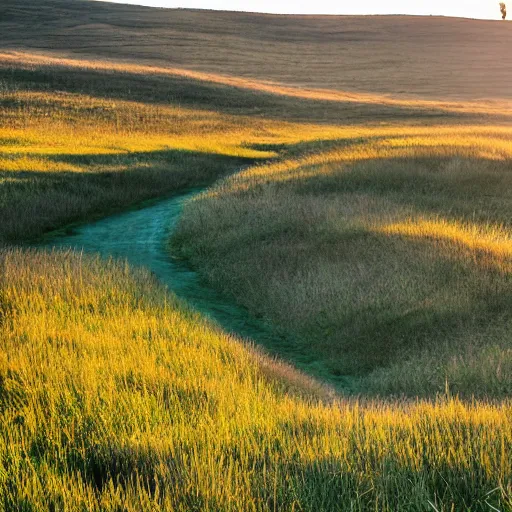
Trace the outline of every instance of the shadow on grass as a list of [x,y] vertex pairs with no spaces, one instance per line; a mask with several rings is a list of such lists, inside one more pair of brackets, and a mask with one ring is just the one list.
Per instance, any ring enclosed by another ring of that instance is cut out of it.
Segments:
[[[196,80],[182,77],[153,74],[144,75],[118,71],[84,70],[52,65],[29,69],[0,66],[0,81],[11,85],[13,90],[25,90],[45,92],[60,91],[85,94],[106,99],[116,99],[138,101],[146,103],[175,105],[224,113],[232,115],[243,115],[274,120],[286,120],[310,123],[376,123],[386,120],[401,121],[454,119],[459,121],[475,119],[475,114],[451,113],[433,107],[425,108],[363,103],[296,98]],[[0,104],[9,108],[11,99],[5,98]],[[481,120],[482,114],[477,117]]]
[[[259,203],[258,179],[253,184],[249,175],[249,189],[224,187],[220,198],[234,211],[247,193],[252,210],[246,211],[239,227],[229,224],[229,236],[219,235],[218,247],[213,245],[206,262],[195,256],[194,245],[201,247],[201,233],[196,241],[188,240],[186,233],[179,233],[180,243],[218,287],[252,309],[253,314],[271,320],[278,328],[294,332],[299,339],[276,349],[289,359],[324,369],[323,377],[332,382],[344,375],[362,375],[421,353],[456,353],[464,335],[485,346],[485,333],[500,324],[512,306],[512,290],[500,259],[488,251],[465,245],[448,237],[422,237],[383,233],[360,224],[358,220],[381,222],[405,222],[412,217],[459,221],[475,227],[509,226],[512,202],[509,160],[441,156],[430,158],[402,158],[359,161],[336,172],[303,177],[298,171],[291,171],[289,180],[280,181],[269,174],[270,194],[265,196],[265,177],[261,178],[262,195]],[[286,297],[293,297],[295,309],[302,307],[304,316],[293,321],[288,318]],[[328,277],[320,272],[332,272],[333,285],[309,292],[304,287],[314,288],[317,268],[319,283],[327,283]],[[322,210],[322,202],[337,196],[340,200]],[[347,207],[348,217],[332,217],[335,211]],[[332,270],[338,268],[345,287],[335,285],[337,273]],[[364,198],[362,207],[357,201],[351,210],[351,197]],[[304,200],[299,195],[311,196],[311,202],[304,201],[304,209],[296,208]],[[250,220],[256,228],[249,233],[244,224]],[[246,293],[244,285],[251,282],[252,290]],[[345,269],[353,269],[352,283]],[[271,217],[261,212],[266,209],[272,212]]]
[[70,223],[81,222],[127,208],[145,200],[158,198],[190,188],[209,185],[219,178],[237,170],[242,166],[252,163],[252,159],[181,150],[105,155],[51,155],[44,157],[51,162],[91,166],[91,170],[80,172],[60,172],[24,170],[0,172],[0,242],[17,243],[31,239]]
[[[327,379],[332,380],[344,375],[365,375],[378,368],[382,368],[425,352],[445,353],[448,346],[457,349],[453,343],[465,333],[477,333],[496,326],[496,320],[505,316],[512,306],[512,292],[508,281],[498,269],[481,269],[487,276],[480,282],[473,282],[476,270],[468,267],[468,263],[437,249],[433,240],[367,232],[356,236],[351,232],[346,238],[342,234],[328,244],[316,244],[309,255],[299,243],[295,251],[302,247],[302,257],[309,261],[322,260],[336,260],[337,247],[343,247],[350,260],[338,256],[337,265],[352,268],[381,269],[380,282],[361,282],[357,293],[369,296],[364,304],[351,303],[348,297],[338,297],[346,306],[342,312],[315,316],[315,322],[309,324],[298,333],[300,342],[296,346],[297,356],[310,356],[326,369]],[[398,261],[403,267],[404,291],[396,287],[397,271],[391,270]],[[415,258],[420,255],[432,261],[428,264]],[[479,266],[479,256],[475,254],[475,259],[469,264]],[[370,250],[375,253],[370,261],[364,261]],[[268,268],[269,276],[277,270]],[[481,258],[486,259],[487,255],[482,253]],[[379,290],[376,297],[371,296]]]
[[[413,215],[434,216],[438,215],[463,222],[471,217],[471,222],[510,224],[512,199],[510,171],[510,159],[499,160],[482,157],[460,157],[456,155],[449,156],[401,157],[377,159],[365,159],[354,162],[340,162],[340,170],[326,173],[319,173],[312,176],[297,175],[296,171],[290,171],[288,179],[276,182],[276,186],[291,189],[300,194],[307,195],[327,196],[337,194],[366,194],[384,199],[397,206],[409,208]],[[334,168],[336,162],[328,164]]]
[[[477,424],[465,425],[464,440],[475,450],[464,458],[465,463],[447,461],[447,455],[453,447],[453,433],[449,428],[461,428],[456,422],[435,426],[446,435],[440,439],[441,445],[425,451],[423,447],[415,447],[422,425],[416,431],[403,426],[388,426],[379,430],[357,423],[337,435],[349,439],[345,454],[319,455],[305,460],[298,450],[290,450],[288,438],[310,443],[322,434],[321,424],[292,421],[280,422],[271,436],[256,428],[243,438],[237,432],[229,442],[207,440],[209,447],[184,441],[170,451],[116,441],[114,434],[111,441],[89,442],[95,429],[94,420],[90,419],[91,433],[84,429],[78,437],[84,443],[63,447],[59,460],[55,460],[55,448],[41,432],[33,442],[28,453],[36,467],[42,462],[53,465],[62,476],[72,474],[99,493],[108,491],[113,483],[122,496],[137,489],[152,497],[155,501],[194,510],[223,510],[227,505],[228,496],[217,488],[216,492],[207,492],[199,477],[207,467],[216,473],[226,475],[221,479],[228,488],[238,488],[241,493],[237,498],[239,509],[255,501],[262,510],[291,510],[295,509],[326,511],[350,508],[355,502],[360,510],[372,510],[376,504],[386,502],[386,509],[428,511],[428,501],[454,505],[454,509],[489,510],[489,502],[498,507],[506,505],[507,497],[501,493],[488,493],[492,489],[496,489],[497,481],[488,470],[486,460],[477,456],[482,427]],[[232,467],[251,471],[250,483],[241,484]],[[389,439],[386,453],[382,451],[383,436]],[[49,492],[48,501],[58,499]],[[371,437],[379,434],[379,444]]]

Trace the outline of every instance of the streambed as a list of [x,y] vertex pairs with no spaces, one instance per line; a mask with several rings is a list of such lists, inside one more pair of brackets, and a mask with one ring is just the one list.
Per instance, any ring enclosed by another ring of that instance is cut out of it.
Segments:
[[267,346],[271,339],[275,337],[263,323],[251,317],[246,310],[227,300],[219,293],[203,284],[197,272],[190,269],[185,262],[173,257],[170,251],[168,241],[177,224],[185,202],[191,199],[202,191],[196,190],[158,201],[149,206],[109,216],[100,220],[73,228],[71,233],[57,233],[46,238],[39,246],[45,248],[72,249],[86,253],[97,254],[105,258],[113,257],[123,259],[135,267],[144,267],[149,270],[178,297],[184,300],[198,311],[214,320],[227,332],[250,339]]
[[312,353],[297,349],[296,343],[290,335],[280,333],[266,326],[264,322],[251,316],[246,309],[237,305],[203,283],[198,273],[188,267],[187,263],[172,256],[168,241],[177,225],[185,203],[202,191],[194,190],[171,197],[141,208],[112,215],[96,221],[73,228],[71,233],[56,233],[46,237],[38,246],[48,249],[71,249],[88,254],[97,254],[105,258],[117,258],[125,260],[134,267],[144,267],[150,271],[172,292],[202,314],[210,318],[223,328],[226,332],[264,346],[271,353],[291,362],[300,369],[311,375],[327,380],[336,387],[347,391],[349,387],[347,378],[328,375]]

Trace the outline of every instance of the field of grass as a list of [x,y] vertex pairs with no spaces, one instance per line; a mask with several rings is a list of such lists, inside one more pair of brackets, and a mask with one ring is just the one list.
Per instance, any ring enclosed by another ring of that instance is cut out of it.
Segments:
[[145,272],[134,272],[122,264],[108,263],[74,254],[9,251],[0,254],[0,339],[0,507],[4,510],[125,510],[129,511],[176,510],[380,510],[490,510],[488,503],[504,511],[512,507],[511,473],[512,409],[511,404],[464,404],[455,399],[405,403],[332,401],[328,391],[223,333],[168,295]]
[[[501,60],[512,34],[501,24],[440,19],[283,17],[191,11],[165,11],[93,2],[50,0],[22,3],[4,0],[0,12],[0,511],[333,511],[512,511],[512,360],[509,327],[511,244],[510,240],[512,131],[507,68]],[[208,322],[156,282],[148,271],[78,253],[16,247],[52,231],[193,187],[212,187],[187,206],[173,245],[212,283],[271,326],[278,340],[270,355]],[[348,376],[358,397],[336,391]],[[399,47],[409,68],[388,57]],[[439,57],[440,40],[448,49]]]
[[512,99],[512,70],[509,53],[512,42],[512,32],[508,23],[436,17],[358,16],[284,16],[177,9],[170,10],[79,0],[45,0],[35,1],[3,0],[0,12],[0,42],[3,48],[14,50],[21,48],[62,56],[125,61],[187,70],[288,85],[303,93],[311,89],[348,92],[359,94],[363,92],[407,99],[496,100],[501,104]]
[[[277,156],[278,150],[293,145],[333,140],[346,133],[346,128],[320,121],[325,110],[325,101],[304,99],[264,92],[255,97],[251,89],[211,81],[205,77],[183,76],[157,68],[111,64],[99,61],[82,61],[39,56],[22,52],[0,53],[0,215],[4,220],[0,226],[0,243],[19,242],[69,223],[83,220],[192,186],[205,185],[246,165]],[[416,116],[419,108],[439,119],[468,115],[456,110],[482,107],[462,103],[453,109],[432,111],[430,106],[379,105],[381,116]],[[377,111],[372,103],[361,104],[355,116],[353,103],[345,100],[329,111],[337,116],[353,116],[361,124]],[[483,108],[493,109],[493,104],[486,104]]]
[[309,155],[253,167],[225,180],[186,207],[174,242],[210,282],[285,333],[295,333],[291,355],[304,367],[334,382],[347,375],[356,376],[362,392],[432,396],[446,388],[465,397],[507,397],[512,393],[512,345],[510,317],[512,294],[511,184],[512,127],[504,126],[446,126],[377,128],[351,133],[327,149]]
[[[367,125],[400,119],[413,126],[426,119],[445,124],[455,119],[471,128],[472,123],[496,116],[496,105],[492,102],[442,102],[402,101],[369,96],[300,97],[286,89],[278,93],[258,82],[223,81],[222,77],[180,74],[171,69],[93,61],[60,59],[17,51],[0,53],[0,181],[0,214],[4,221],[0,226],[0,243],[13,243],[36,237],[47,231],[192,186],[204,185],[257,161],[277,157],[284,149],[298,153],[309,152],[340,139],[353,138],[368,133]],[[500,118],[507,119],[512,112],[503,107]],[[334,122],[340,118],[350,125]]]

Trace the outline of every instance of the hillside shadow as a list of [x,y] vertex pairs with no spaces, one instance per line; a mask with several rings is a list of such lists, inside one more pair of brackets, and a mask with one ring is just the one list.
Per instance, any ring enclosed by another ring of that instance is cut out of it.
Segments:
[[[450,308],[447,304],[435,306],[435,297],[455,291],[458,285],[463,285],[464,279],[459,282],[447,275],[445,284],[434,289],[421,300],[405,304],[399,309],[400,298],[391,296],[382,298],[378,304],[352,309],[350,313],[340,318],[332,328],[338,332],[336,338],[342,341],[339,346],[333,345],[327,353],[327,360],[334,361],[342,352],[349,366],[343,360],[340,368],[337,364],[328,364],[335,376],[346,373],[365,375],[379,368],[385,368],[400,361],[405,361],[420,354],[447,353],[447,347],[451,346],[452,352],[457,351],[456,340],[460,340],[462,335],[472,333],[485,332],[496,325],[496,319],[506,315],[512,306],[512,292],[500,283],[500,277],[497,272],[495,277],[490,277],[488,286],[478,292],[473,291],[466,296],[454,297]],[[427,251],[431,249],[428,242],[408,239],[405,243],[404,252],[413,244]],[[438,260],[438,264],[447,268],[451,266],[456,267],[457,263],[448,257]],[[427,273],[417,273],[416,279],[419,281],[436,277]],[[472,350],[478,350],[479,346],[473,345]],[[467,280],[471,279],[471,275],[467,274]],[[399,242],[404,243],[403,237]]]
[[48,231],[58,229],[68,224],[85,221],[125,209],[143,201],[164,197],[191,188],[205,186],[255,160],[251,159],[183,150],[150,151],[121,154],[67,154],[45,155],[46,162],[73,165],[90,165],[94,169],[81,172],[65,171],[35,171],[31,169],[15,171],[0,171],[0,219],[0,243],[18,243],[33,239]]
[[[355,162],[340,162],[340,171],[306,176],[302,175],[294,176],[291,171],[289,179],[282,181],[281,186],[290,188],[300,194],[309,195],[327,196],[335,194],[366,194],[387,200],[397,206],[407,208],[413,215],[430,217],[440,215],[449,219],[460,221],[471,218],[472,222],[510,224],[510,202],[512,198],[508,179],[510,163],[510,159],[498,160],[482,157],[460,157],[454,156],[399,157],[376,159],[362,159]],[[453,170],[449,167],[454,161],[461,165]],[[487,199],[482,202],[483,193]]]
[[464,113],[452,113],[433,107],[423,108],[351,101],[331,101],[293,97],[176,76],[169,75],[129,73],[129,71],[82,69],[53,65],[31,68],[0,66],[0,79],[17,90],[52,92],[59,91],[84,94],[100,98],[136,101],[152,104],[177,105],[197,109],[208,110],[233,115],[260,117],[271,120],[340,124],[378,123],[384,121],[397,121],[432,120],[455,119],[459,121],[481,119],[486,116]]
[[[313,269],[321,261],[372,275],[379,268],[378,278],[372,282],[369,278],[353,283],[355,290],[344,296],[344,290],[335,286],[325,290],[325,298],[319,291],[316,295],[315,314],[309,322],[300,329],[288,323],[288,329],[295,332],[294,345],[274,348],[290,360],[300,362],[305,369],[323,368],[322,378],[334,384],[345,376],[364,376],[379,368],[384,368],[422,353],[446,353],[446,348],[451,346],[455,351],[463,333],[483,333],[496,326],[497,319],[506,317],[512,306],[512,290],[497,263],[493,267],[486,253],[475,253],[467,259],[451,253],[449,247],[440,248],[433,239],[383,234],[361,230],[357,233],[342,233],[324,243],[317,242],[307,247],[300,240],[289,248],[291,253],[300,254],[301,261],[313,262]],[[275,276],[279,274],[278,263],[270,261],[262,266],[267,276]],[[481,280],[475,281],[475,273],[486,274]],[[275,303],[272,308],[287,308],[285,304]],[[365,262],[364,257],[371,252],[371,258]],[[281,286],[277,277],[274,285]]]
[[[320,292],[312,294],[314,304],[304,306],[306,312],[319,312],[306,327],[300,328],[285,319],[279,329],[295,330],[298,339],[288,346],[276,347],[289,359],[325,369],[325,378],[331,382],[346,374],[365,374],[416,354],[449,347],[454,350],[464,334],[479,343],[500,318],[505,318],[512,305],[512,292],[500,254],[450,238],[450,234],[416,236],[379,232],[378,226],[422,218],[462,222],[475,229],[510,225],[511,205],[510,162],[480,157],[468,158],[439,156],[433,157],[366,159],[348,165],[339,172],[304,176],[301,171],[290,171],[288,180],[280,181],[270,173],[267,180],[273,193],[259,203],[253,199],[258,182],[252,183],[248,173],[250,204],[255,208],[266,204],[281,219],[270,237],[265,238],[268,249],[261,250],[262,234],[256,231],[249,240],[242,229],[239,236],[231,236],[222,249],[235,260],[245,261],[248,268],[256,264],[249,255],[260,255],[259,273],[268,277],[276,288],[291,286],[289,293],[293,296],[294,278],[299,281],[297,301],[308,300],[299,279],[306,273],[310,287],[315,285],[307,270],[338,265],[342,268],[354,268],[361,281],[353,283],[356,296],[369,298],[352,303],[347,297],[332,298],[332,294],[344,292],[335,286],[324,291],[327,298],[324,303]],[[303,201],[297,194],[313,197],[304,209],[315,219],[324,219],[320,203],[341,194],[343,199],[325,210],[326,227],[308,225],[308,218],[286,218],[286,207],[278,207],[279,197],[294,212],[294,203]],[[276,304],[262,303],[253,306],[257,313],[277,322],[280,316],[272,311],[287,306],[276,299]],[[222,188],[220,201],[243,201],[245,188],[236,186]],[[364,199],[362,207],[356,200],[351,219],[331,217],[336,208],[348,207],[352,196]],[[377,223],[375,229],[363,226],[349,230],[351,220],[358,226],[358,214],[366,221]],[[330,309],[338,311],[340,302],[347,305],[343,313],[329,313]],[[290,275],[281,282],[284,267]],[[261,183],[264,191],[267,182],[263,176]],[[319,274],[320,282],[325,282],[325,276]],[[262,294],[268,292],[262,284]]]

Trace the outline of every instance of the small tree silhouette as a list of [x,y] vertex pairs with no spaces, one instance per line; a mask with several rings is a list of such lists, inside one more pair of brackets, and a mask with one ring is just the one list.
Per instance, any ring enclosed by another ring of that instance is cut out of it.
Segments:
[[506,4],[502,2],[499,3],[501,13],[502,15],[502,19],[505,20],[506,18],[507,13],[506,8]]

